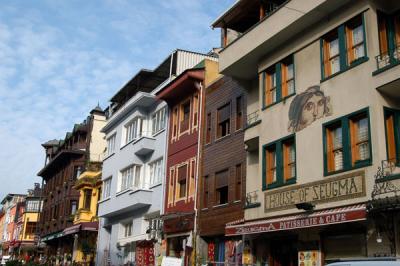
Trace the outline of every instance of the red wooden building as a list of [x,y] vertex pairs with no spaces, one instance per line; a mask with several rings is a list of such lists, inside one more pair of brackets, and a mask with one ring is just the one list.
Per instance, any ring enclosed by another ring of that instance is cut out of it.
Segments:
[[[157,95],[159,98],[166,101],[169,107],[169,128],[167,146],[166,178],[164,208],[164,235],[166,243],[166,255],[174,257],[183,258],[186,265],[190,265],[193,248],[193,232],[195,228],[196,185],[199,169],[198,170],[199,141],[199,130],[201,122],[202,97],[204,85],[207,81],[217,70],[216,63],[206,59],[203,63],[194,68],[186,70],[160,91]],[[207,65],[212,73],[206,73]]]

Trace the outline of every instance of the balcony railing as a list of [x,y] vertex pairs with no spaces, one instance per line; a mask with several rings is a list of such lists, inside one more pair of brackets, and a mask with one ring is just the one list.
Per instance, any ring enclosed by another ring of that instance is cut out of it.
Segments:
[[372,199],[374,199],[381,195],[386,194],[392,193],[396,196],[400,194],[400,188],[395,185],[395,184],[391,182],[392,178],[397,178],[397,175],[399,175],[399,170],[397,164],[398,163],[396,159],[391,160],[382,160],[381,165],[378,169],[375,175],[375,180],[374,187],[372,193]]
[[256,111],[255,111],[247,115],[246,126],[246,128],[248,128],[255,125],[259,123],[260,119],[259,118],[259,110],[258,110]]
[[390,67],[396,65],[400,63],[400,45],[398,45],[393,48],[394,49],[389,49],[389,51],[376,56],[375,56],[377,67],[377,71],[380,71]]

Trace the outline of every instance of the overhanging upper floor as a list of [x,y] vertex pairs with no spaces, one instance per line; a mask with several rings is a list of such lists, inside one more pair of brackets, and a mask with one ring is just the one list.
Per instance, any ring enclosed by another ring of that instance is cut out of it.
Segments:
[[[327,18],[345,5],[351,2],[350,0],[337,0],[333,1],[323,0],[312,0],[308,1],[298,0],[287,1],[278,8],[266,16],[229,44],[220,52],[219,64],[221,73],[239,79],[252,79],[256,77],[258,73],[258,65],[260,60],[267,55],[286,44],[320,21]],[[222,23],[213,25],[216,27],[222,27]],[[223,16],[218,20],[224,20]]]

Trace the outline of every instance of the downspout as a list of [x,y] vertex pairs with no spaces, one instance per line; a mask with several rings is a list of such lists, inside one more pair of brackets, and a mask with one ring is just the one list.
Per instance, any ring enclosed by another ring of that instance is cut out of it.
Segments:
[[198,233],[197,235],[198,225],[198,210],[197,205],[199,194],[198,192],[200,176],[201,174],[201,169],[200,164],[202,164],[203,152],[202,146],[203,132],[202,127],[203,129],[203,122],[204,102],[205,100],[203,84],[199,81],[199,87],[200,91],[199,96],[200,97],[199,101],[199,105],[198,130],[198,148],[197,155],[198,153],[197,166],[197,173],[195,183],[195,202],[194,207],[195,213],[194,232],[194,236],[193,236],[195,240],[194,243],[194,265],[197,265],[197,241]]

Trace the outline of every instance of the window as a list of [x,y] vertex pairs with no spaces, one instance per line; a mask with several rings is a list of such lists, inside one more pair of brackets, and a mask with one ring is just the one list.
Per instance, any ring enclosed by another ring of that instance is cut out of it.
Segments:
[[133,188],[138,189],[142,187],[141,184],[140,175],[141,165],[133,165],[121,171],[121,176],[120,191],[123,191],[127,189]]
[[91,203],[92,191],[91,189],[84,189],[83,207],[84,209],[89,210],[90,210]]
[[111,181],[111,177],[108,178],[103,181],[103,194],[102,199],[106,199],[110,197]]
[[335,121],[324,124],[324,146],[325,174],[329,174],[347,170],[368,165],[371,163],[371,150],[368,111],[360,111],[353,114],[335,120]]
[[163,170],[163,158],[161,158],[149,164],[150,172],[150,184],[153,185],[158,184],[162,182]]
[[211,118],[211,113],[209,113],[207,114],[206,127],[206,144],[211,142],[211,127],[212,123]]
[[229,170],[225,170],[215,174],[215,179],[216,197],[216,201],[217,205],[226,204],[228,203],[228,188],[229,174]]
[[263,165],[263,189],[273,188],[289,184],[294,184],[296,180],[296,159],[295,144],[295,140],[294,136],[290,136],[266,145],[264,146],[263,153],[264,162]]
[[132,223],[133,223],[131,220],[130,222],[123,224],[124,235],[122,236],[127,237],[133,236],[132,235]]
[[364,31],[363,13],[353,18],[327,34],[321,38],[321,44],[322,78],[323,79],[327,78],[335,74],[346,70],[354,64],[360,62],[367,60],[366,53],[365,30]]
[[237,200],[241,200],[242,196],[242,179],[243,181],[242,172],[242,164],[238,164],[237,166],[236,164],[235,171],[236,178],[235,199]]
[[193,96],[193,128],[196,127],[197,127],[198,121],[198,117],[199,101],[199,95],[197,94]]
[[220,138],[230,134],[230,111],[231,113],[230,107],[230,103],[228,103],[218,109],[217,112],[217,119],[218,127],[217,134],[217,138]]
[[178,109],[176,106],[173,110],[172,115],[172,127],[173,127],[171,140],[173,140],[177,137],[178,129]]
[[107,139],[107,156],[113,154],[115,150],[115,146],[116,134],[113,134],[112,136]]
[[[81,174],[82,172],[82,167],[80,166],[74,166],[74,180],[77,180]],[[57,176],[60,177],[61,177],[61,175]],[[58,181],[57,183],[59,183]]]
[[386,143],[387,151],[387,160],[395,163],[399,164],[400,160],[400,111],[387,108],[386,107],[384,111],[385,121]]
[[265,106],[270,105],[276,102],[277,100],[276,75],[276,68],[274,65],[273,67],[267,70],[265,74]]
[[38,200],[27,200],[26,203],[26,212],[39,212],[39,207],[40,201]]
[[244,97],[240,96],[236,98],[236,130],[238,130],[242,128],[243,126],[243,98]]
[[380,54],[377,58],[378,62],[378,68],[384,67],[396,63],[400,58],[400,16],[398,13],[394,15],[385,14],[381,12],[378,12],[378,20],[379,42]]
[[203,208],[207,208],[208,207],[209,191],[209,176],[205,176],[203,180]]
[[261,73],[261,77],[260,77],[262,84],[261,84],[263,91],[263,106],[266,107],[278,102],[287,97],[295,93],[295,89],[294,70],[293,56],[290,56],[270,67],[265,71]]
[[190,113],[190,102],[189,100],[180,105],[180,133],[187,131],[189,129]]
[[364,32],[363,28],[362,17],[361,16],[357,16],[357,17],[353,19],[346,24],[346,37],[347,51],[348,63],[350,64],[355,61],[365,56],[364,45]]
[[323,40],[324,50],[324,67],[325,75],[328,76],[332,75],[340,71],[340,63],[339,44],[339,40],[337,30],[336,30],[325,36]]
[[178,193],[178,198],[182,198],[186,197],[187,184],[188,166],[186,163],[185,165],[178,167],[178,189],[179,195]]
[[152,133],[153,135],[165,128],[165,124],[166,108],[164,107],[152,115]]
[[[78,201],[74,200],[70,202],[71,210],[70,214],[73,215],[76,213],[77,209],[77,202]],[[56,214],[56,211],[55,212]]]
[[130,122],[125,126],[125,130],[126,134],[125,139],[125,144],[126,144],[132,141],[141,137],[142,135],[143,122],[142,118],[138,118],[140,117],[136,118]]

